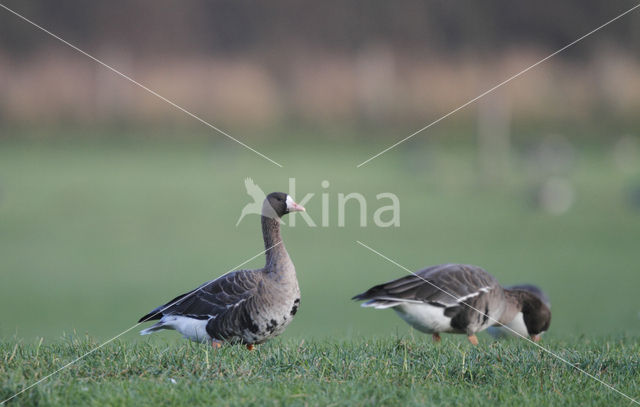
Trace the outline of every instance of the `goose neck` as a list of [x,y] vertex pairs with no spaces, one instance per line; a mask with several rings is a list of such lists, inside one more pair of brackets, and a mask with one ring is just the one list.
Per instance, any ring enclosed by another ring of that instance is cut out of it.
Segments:
[[262,230],[266,253],[266,269],[277,269],[278,264],[288,258],[288,254],[282,241],[280,230],[280,224],[279,219],[274,219],[263,215],[261,220],[262,226]]
[[518,292],[514,291],[515,290],[504,289],[505,306],[499,322],[505,324],[510,323],[518,313],[522,311],[522,301],[521,297]]

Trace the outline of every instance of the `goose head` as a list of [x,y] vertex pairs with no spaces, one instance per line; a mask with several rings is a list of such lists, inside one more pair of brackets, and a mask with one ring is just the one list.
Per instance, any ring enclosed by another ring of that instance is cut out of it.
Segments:
[[522,315],[528,334],[534,342],[538,342],[542,334],[548,330],[551,320],[551,312],[549,307],[536,295],[528,291],[516,290],[521,298],[522,310],[521,308]]
[[296,203],[288,194],[281,192],[271,192],[266,198],[263,203],[262,215],[274,219],[278,219],[291,212],[307,211],[303,206]]

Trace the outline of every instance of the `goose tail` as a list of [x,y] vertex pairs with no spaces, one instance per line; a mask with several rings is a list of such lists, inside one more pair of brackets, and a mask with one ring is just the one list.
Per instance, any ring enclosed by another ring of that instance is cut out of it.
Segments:
[[402,303],[397,301],[381,300],[373,299],[361,304],[361,307],[372,307],[376,309],[383,309],[392,308],[401,304]]
[[159,330],[166,329],[168,329],[167,328],[164,322],[160,321],[150,327],[140,331],[140,335],[148,335],[153,333]]

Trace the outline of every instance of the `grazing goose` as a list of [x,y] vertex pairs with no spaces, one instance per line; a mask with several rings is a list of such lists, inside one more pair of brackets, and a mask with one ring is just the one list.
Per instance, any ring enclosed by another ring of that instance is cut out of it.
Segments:
[[266,264],[264,268],[255,270],[237,270],[203,284],[196,289],[175,298],[166,304],[156,308],[137,322],[160,320],[156,324],[142,331],[141,336],[163,329],[172,329],[181,333],[185,338],[204,343],[210,342],[215,348],[220,347],[225,342],[245,344],[249,350],[253,350],[253,345],[262,343],[282,333],[296,313],[300,302],[300,293],[294,266],[285,248],[280,235],[280,218],[287,213],[297,211],[305,211],[304,207],[295,203],[291,197],[284,193],[275,192],[268,195],[263,203],[261,220],[263,237],[266,250]]
[[518,290],[504,290],[494,277],[481,268],[473,265],[445,264],[430,267],[408,276],[375,286],[363,293],[355,296],[353,300],[368,300],[361,306],[379,309],[392,308],[404,320],[419,331],[432,334],[435,342],[440,341],[440,333],[465,333],[472,344],[477,345],[478,341],[475,334],[498,322],[505,324],[512,322],[518,313],[522,313],[526,332],[535,341],[539,340],[539,334],[548,328],[550,321],[550,311],[536,296],[526,291]]
[[[522,313],[518,313],[512,321],[506,324],[505,324],[509,329],[497,324],[488,328],[487,332],[495,338],[498,338],[510,336],[515,336],[513,330],[519,334],[525,336],[528,334]],[[516,285],[505,287],[505,290],[511,291],[520,290],[529,292],[539,298],[546,307],[551,308],[551,304],[548,296],[537,286],[530,284],[523,284],[519,285]]]

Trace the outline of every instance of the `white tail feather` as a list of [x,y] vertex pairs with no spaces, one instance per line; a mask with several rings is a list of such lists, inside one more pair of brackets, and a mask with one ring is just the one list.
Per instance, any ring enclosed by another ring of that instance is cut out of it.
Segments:
[[148,335],[153,333],[159,330],[166,329],[172,329],[165,326],[164,322],[161,321],[144,330],[140,331],[140,335]]
[[176,330],[186,338],[190,339],[197,342],[209,342],[212,338],[207,334],[206,327],[208,320],[197,319],[185,316],[175,315],[164,315],[160,321],[148,328],[141,331],[140,335],[147,335],[162,329]]
[[376,300],[371,300],[361,304],[361,307],[372,307],[376,309],[384,309],[391,308],[397,306],[401,304],[401,302],[380,301]]

